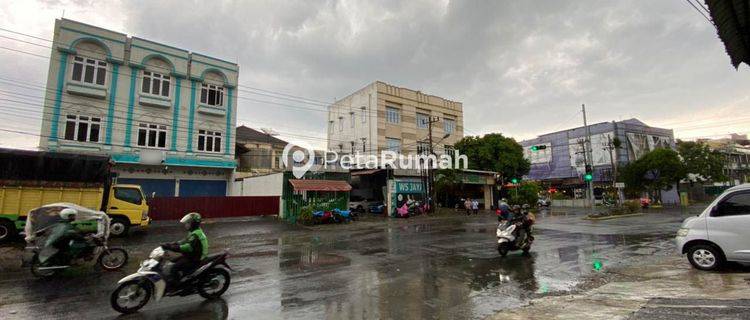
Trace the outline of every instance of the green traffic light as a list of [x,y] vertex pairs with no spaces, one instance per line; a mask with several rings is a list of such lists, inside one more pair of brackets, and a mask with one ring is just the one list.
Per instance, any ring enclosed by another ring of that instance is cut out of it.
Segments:
[[593,175],[590,173],[586,173],[584,176],[584,180],[586,181],[590,181],[593,180]]
[[593,266],[594,270],[599,271],[603,268],[603,263],[599,260],[598,259],[593,261]]
[[518,179],[517,178],[513,178],[512,180],[511,178],[511,181],[513,184],[517,184],[518,183]]
[[538,151],[538,146],[531,146],[531,151]]

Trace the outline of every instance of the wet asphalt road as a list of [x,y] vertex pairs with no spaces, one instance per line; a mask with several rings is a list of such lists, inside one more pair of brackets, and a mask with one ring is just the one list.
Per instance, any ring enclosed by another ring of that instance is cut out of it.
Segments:
[[[495,217],[489,213],[469,217],[461,216],[421,217],[405,220],[370,218],[350,224],[309,228],[292,226],[267,218],[209,223],[205,227],[213,252],[230,248],[229,264],[234,268],[231,287],[221,300],[205,301],[198,296],[165,298],[157,303],[153,300],[140,312],[124,319],[290,319],[294,318],[367,319],[444,318],[475,319],[485,317],[539,295],[570,290],[595,271],[599,261],[606,268],[635,262],[642,256],[675,254],[672,238],[680,223],[690,213],[674,210],[634,217],[595,222],[584,220],[581,212],[541,212],[535,229],[536,239],[531,254],[526,256],[516,252],[502,259],[498,256],[495,246]],[[119,315],[109,307],[109,296],[118,279],[136,270],[141,260],[160,243],[177,240],[184,234],[180,227],[159,225],[144,233],[133,234],[128,239],[115,239],[113,243],[124,245],[130,254],[130,262],[123,271],[101,272],[90,266],[77,268],[51,280],[40,280],[32,277],[27,267],[19,265],[23,244],[0,247],[0,319],[113,319]]]

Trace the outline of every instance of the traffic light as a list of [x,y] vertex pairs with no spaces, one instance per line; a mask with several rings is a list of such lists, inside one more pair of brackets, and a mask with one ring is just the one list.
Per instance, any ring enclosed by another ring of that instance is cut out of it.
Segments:
[[593,171],[591,165],[586,165],[585,168],[585,172],[584,177],[583,177],[585,181],[592,181],[593,179]]
[[512,178],[511,181],[511,183],[516,184],[518,183],[519,179],[517,178]]
[[530,147],[531,151],[537,151],[546,149],[548,147],[545,145],[534,145]]

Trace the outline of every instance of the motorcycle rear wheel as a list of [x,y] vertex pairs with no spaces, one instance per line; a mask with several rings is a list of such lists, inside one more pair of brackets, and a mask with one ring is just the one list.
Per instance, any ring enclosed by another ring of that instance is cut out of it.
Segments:
[[498,253],[499,253],[501,257],[505,257],[508,254],[509,250],[508,246],[504,244],[500,244],[502,245],[498,245]]
[[[126,314],[132,313],[137,311],[147,304],[151,297],[152,293],[152,287],[140,280],[132,280],[123,283],[114,290],[110,297],[110,302],[113,309],[121,313]],[[133,302],[132,306],[128,303],[126,306],[126,302]]]
[[110,271],[119,269],[128,263],[128,256],[127,251],[121,248],[108,248],[101,253],[98,259],[98,264],[104,269]]
[[228,288],[231,280],[228,271],[222,268],[214,268],[207,271],[202,277],[202,281],[198,284],[197,291],[203,297],[207,299],[214,299],[220,297]]
[[31,272],[35,277],[42,278],[48,278],[53,276],[57,273],[57,269],[41,270],[38,268],[43,267],[40,261],[39,262],[39,258],[38,254],[34,254],[30,266]]

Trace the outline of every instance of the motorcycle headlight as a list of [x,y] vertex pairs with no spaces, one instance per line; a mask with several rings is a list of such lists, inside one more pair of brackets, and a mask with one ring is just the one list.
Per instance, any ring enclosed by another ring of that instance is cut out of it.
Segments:
[[689,229],[687,228],[680,228],[677,232],[677,237],[684,237],[688,235],[689,231]]

